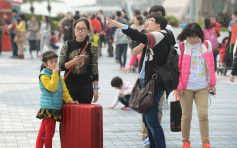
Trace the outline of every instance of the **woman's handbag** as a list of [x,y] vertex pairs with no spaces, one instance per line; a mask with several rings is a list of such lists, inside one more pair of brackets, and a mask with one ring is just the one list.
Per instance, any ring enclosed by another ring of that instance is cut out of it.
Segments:
[[182,112],[180,104],[180,103],[179,99],[178,101],[177,90],[174,90],[173,93],[173,99],[175,95],[175,100],[171,102],[170,103],[170,127],[172,132],[177,132],[181,131],[181,122]]
[[129,107],[139,113],[143,114],[147,112],[153,107],[154,103],[154,93],[155,77],[153,76],[152,78],[143,89],[141,88],[139,82],[139,78],[136,82],[132,90],[131,96],[129,100]]

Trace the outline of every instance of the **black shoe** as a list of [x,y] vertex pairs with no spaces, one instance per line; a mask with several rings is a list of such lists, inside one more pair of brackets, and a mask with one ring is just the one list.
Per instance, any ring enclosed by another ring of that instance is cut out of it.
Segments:
[[8,58],[12,58],[15,59],[17,57],[14,55],[13,55]]

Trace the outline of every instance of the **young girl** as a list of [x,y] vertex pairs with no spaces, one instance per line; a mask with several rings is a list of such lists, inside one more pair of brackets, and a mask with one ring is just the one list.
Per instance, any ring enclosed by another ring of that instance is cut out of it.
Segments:
[[45,144],[45,148],[51,148],[52,146],[52,139],[54,135],[56,122],[61,120],[61,111],[63,103],[63,99],[66,103],[75,104],[80,104],[76,101],[73,101],[68,91],[62,76],[59,75],[58,68],[57,63],[58,65],[57,59],[58,57],[56,53],[52,51],[48,51],[43,54],[42,59],[43,64],[42,64],[41,68],[41,72],[39,78],[39,83],[41,91],[41,95],[40,108],[36,117],[40,119],[43,119],[41,124],[37,138],[36,144],[36,148],[43,148],[44,143]]
[[191,23],[186,25],[178,37],[179,40],[184,42],[177,45],[177,51],[179,55],[179,60],[180,78],[179,84],[177,88],[182,110],[181,128],[182,132],[182,136],[183,148],[190,148],[190,140],[189,142],[190,134],[190,130],[192,115],[192,108],[193,100],[195,101],[197,108],[199,121],[199,125],[202,143],[202,148],[211,148],[209,144],[209,134],[208,111],[208,95],[211,90],[216,94],[216,89],[215,87],[216,83],[215,68],[213,55],[212,48],[210,41],[204,41],[204,34],[200,26],[196,23]]

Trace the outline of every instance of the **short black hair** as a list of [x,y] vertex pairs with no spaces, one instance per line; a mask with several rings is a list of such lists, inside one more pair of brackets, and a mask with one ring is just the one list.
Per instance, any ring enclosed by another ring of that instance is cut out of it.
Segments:
[[121,15],[121,11],[117,11],[116,14],[119,18]]
[[192,37],[198,36],[201,40],[203,44],[204,40],[204,34],[202,29],[198,23],[190,23],[186,25],[178,36],[178,38],[177,36],[178,40],[182,41],[181,42],[187,39],[187,37],[191,37],[194,36]]
[[53,31],[51,31],[51,35],[55,35],[55,32]]
[[111,86],[114,87],[119,87],[123,85],[123,80],[119,77],[118,76],[114,77],[111,81]]
[[26,21],[26,18],[24,14],[20,14],[19,18],[23,21]]
[[236,16],[237,16],[237,10],[236,12],[235,10],[233,14]]
[[204,19],[205,29],[207,29],[212,28],[210,19],[206,18]]
[[155,19],[155,23],[157,24],[161,24],[160,25],[161,30],[165,30],[167,25],[167,21],[163,16],[158,13],[153,13],[149,15],[148,14],[148,18],[154,18]]
[[149,11],[149,15],[150,14],[154,12],[158,12],[161,11],[163,16],[163,18],[166,14],[164,7],[160,5],[155,5],[151,7]]
[[96,34],[97,34],[97,30],[93,30],[93,33]]
[[13,9],[12,12],[18,13],[16,9]]
[[141,14],[140,10],[136,9],[135,11],[134,9],[134,15],[137,16],[137,15],[141,15]]

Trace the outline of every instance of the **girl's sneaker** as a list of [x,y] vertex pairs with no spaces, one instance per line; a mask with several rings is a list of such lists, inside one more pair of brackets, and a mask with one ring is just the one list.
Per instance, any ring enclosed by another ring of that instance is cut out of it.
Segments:
[[187,142],[186,142],[183,144],[183,148],[190,148],[190,144]]
[[37,56],[39,59],[42,55],[43,54],[37,54]]
[[121,107],[121,110],[124,110],[125,108],[126,107]]
[[33,55],[30,55],[30,58],[33,59]]
[[124,109],[125,111],[129,111],[131,110],[127,107],[125,107]]
[[206,143],[204,147],[202,148],[211,148],[210,145],[211,144]]

